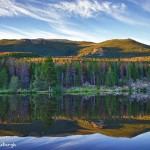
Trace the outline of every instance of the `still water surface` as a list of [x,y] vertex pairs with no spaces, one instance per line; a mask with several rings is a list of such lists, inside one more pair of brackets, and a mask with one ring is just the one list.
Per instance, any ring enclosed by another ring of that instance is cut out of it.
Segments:
[[[150,99],[149,94],[137,94],[129,95],[125,94],[119,95],[114,95],[102,94],[100,95],[30,95],[12,95],[14,96],[6,95],[0,96],[0,144],[4,142],[7,143],[15,143],[16,145],[15,149],[41,149],[42,146],[45,149],[101,149],[108,150],[110,149],[121,150],[129,149],[150,150],[150,141],[149,143],[150,135]],[[11,147],[0,147],[0,149],[8,149]]]

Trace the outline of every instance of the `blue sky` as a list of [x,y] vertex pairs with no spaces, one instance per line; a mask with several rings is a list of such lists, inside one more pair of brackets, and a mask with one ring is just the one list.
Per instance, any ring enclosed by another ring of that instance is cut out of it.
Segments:
[[28,38],[33,39],[37,38],[56,39],[66,39],[80,41],[90,41],[99,42],[104,41],[110,39],[118,39],[131,38],[136,40],[150,45],[150,0],[0,0],[0,39],[17,39]]

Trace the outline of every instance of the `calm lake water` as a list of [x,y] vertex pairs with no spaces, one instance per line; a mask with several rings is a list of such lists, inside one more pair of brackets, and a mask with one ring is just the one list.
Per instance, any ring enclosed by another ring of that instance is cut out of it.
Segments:
[[103,94],[97,95],[30,95],[6,95],[0,96],[0,149],[10,149],[12,145],[4,145],[7,144],[15,144],[14,149],[41,149],[41,147],[45,149],[88,149],[117,150],[124,149],[149,150],[150,148],[150,141],[149,143],[150,135],[150,95],[147,93],[143,94],[141,93],[135,94],[130,95],[126,94],[116,95]]

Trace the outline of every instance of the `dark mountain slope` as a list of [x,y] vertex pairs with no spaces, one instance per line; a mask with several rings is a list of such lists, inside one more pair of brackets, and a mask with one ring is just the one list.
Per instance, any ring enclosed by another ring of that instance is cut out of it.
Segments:
[[88,46],[94,43],[88,42],[78,42],[66,40],[53,40],[37,39],[31,40],[27,39],[23,39],[21,40],[0,40],[0,52],[31,52],[34,54],[38,55],[45,56],[49,54],[50,54],[53,56],[75,56],[79,50]]
[[131,39],[123,39],[119,40],[119,39],[105,41],[105,42],[98,43],[86,42],[81,42],[65,40],[55,39],[57,40],[40,39],[36,39],[32,40],[28,39],[23,39],[21,40],[0,40],[0,52],[31,52],[36,55],[46,56],[46,55],[50,54],[55,57],[58,56],[58,57],[67,56],[89,57],[100,58],[126,58],[144,56],[150,56],[150,46],[138,42]]

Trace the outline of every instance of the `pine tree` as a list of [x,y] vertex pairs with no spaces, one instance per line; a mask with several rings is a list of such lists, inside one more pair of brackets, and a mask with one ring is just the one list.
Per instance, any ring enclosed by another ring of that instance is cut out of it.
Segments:
[[96,85],[98,90],[100,87],[100,78],[101,77],[97,76],[97,80]]
[[136,80],[138,77],[138,71],[137,67],[135,63],[132,63],[131,70],[131,76],[133,80]]
[[19,80],[17,76],[15,76],[11,77],[11,78],[9,86],[9,89],[14,92],[16,92],[19,87]]
[[150,81],[150,67],[147,67],[148,71],[147,72],[147,77]]
[[0,89],[6,89],[7,88],[8,80],[8,76],[6,68],[5,67],[1,70],[0,75]]
[[[34,76],[33,87],[35,90],[43,90],[43,86],[44,86],[42,81],[43,81],[41,73],[41,66],[37,66],[34,72]],[[32,88],[32,85],[31,86]]]
[[112,71],[112,86],[116,86],[118,83],[118,78],[116,70],[114,69],[116,69],[115,67]]
[[105,83],[106,87],[109,87],[111,83],[110,82],[110,71],[108,70],[106,74]]
[[56,86],[57,82],[57,76],[55,66],[51,56],[48,56],[45,60],[43,64],[42,63],[41,73],[43,80],[43,84],[45,85],[45,89],[46,89],[50,90],[52,86],[53,87]]

